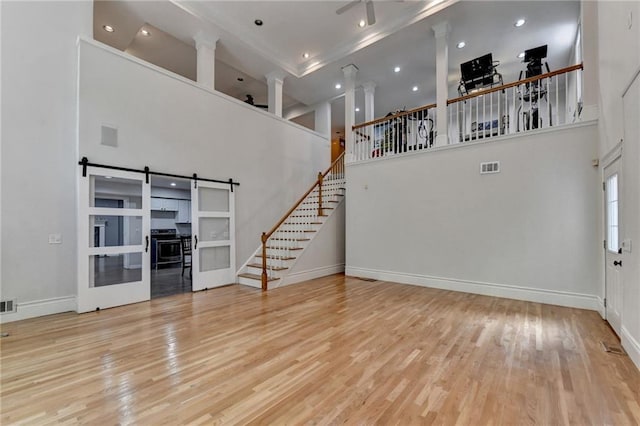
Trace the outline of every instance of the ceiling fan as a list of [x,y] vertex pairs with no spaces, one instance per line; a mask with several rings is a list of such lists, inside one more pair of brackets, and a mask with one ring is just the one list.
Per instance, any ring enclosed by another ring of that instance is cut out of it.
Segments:
[[243,101],[248,104],[259,108],[268,109],[268,105],[260,104],[256,104],[255,105],[253,96],[249,94],[246,95],[247,99]]
[[353,7],[358,4],[364,2],[366,10],[367,20],[367,25],[373,25],[376,21],[373,0],[354,0],[342,7],[336,10],[336,14],[340,15]]

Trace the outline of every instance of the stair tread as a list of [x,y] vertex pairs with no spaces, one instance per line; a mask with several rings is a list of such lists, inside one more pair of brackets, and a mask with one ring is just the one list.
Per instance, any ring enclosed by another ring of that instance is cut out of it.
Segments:
[[[248,273],[240,273],[242,274],[238,274],[238,277],[246,278],[261,281],[262,279],[261,275],[259,275]],[[280,278],[276,278],[272,277],[267,279],[268,282],[275,281],[279,279]]]
[[301,231],[285,230],[278,230],[275,232],[318,232],[315,230],[307,230]]
[[298,223],[289,223],[285,222],[284,225],[294,225],[309,224],[316,225],[320,225],[324,222],[316,222]]
[[298,247],[294,248],[286,247],[280,247],[268,246],[265,248],[269,249],[284,250],[301,250],[304,248]]
[[[267,255],[267,259],[286,260],[294,260],[297,258],[293,257],[281,257],[277,256]],[[254,256],[262,259],[262,254],[258,254]]]
[[[306,217],[308,216],[300,215],[292,215],[289,217]],[[322,217],[328,217],[328,215],[323,214],[321,215],[317,215],[315,216]]]
[[[274,271],[281,271],[286,270],[289,268],[285,267],[268,267],[267,269]],[[246,266],[251,267],[258,268],[262,269],[262,265],[253,263],[254,264],[249,264]]]
[[290,239],[288,238],[270,238],[270,240],[287,241],[310,241],[310,239],[308,238]]

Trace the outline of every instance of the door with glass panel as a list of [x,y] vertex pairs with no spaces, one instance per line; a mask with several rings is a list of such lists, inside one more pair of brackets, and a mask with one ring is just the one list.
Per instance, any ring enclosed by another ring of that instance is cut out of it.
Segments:
[[79,176],[78,258],[77,268],[78,276],[78,312],[84,312],[150,300],[150,250],[149,246],[150,218],[150,185],[146,183],[144,174],[88,167],[86,176]]
[[200,181],[192,181],[192,284],[193,291],[222,286],[235,282],[235,220],[234,195],[229,184],[222,184]]
[[620,169],[620,156],[604,168],[605,187],[605,230],[606,234],[605,247],[605,275],[606,319],[619,336],[621,330],[622,290],[622,253],[620,237],[621,233],[621,225],[620,221],[622,185]]

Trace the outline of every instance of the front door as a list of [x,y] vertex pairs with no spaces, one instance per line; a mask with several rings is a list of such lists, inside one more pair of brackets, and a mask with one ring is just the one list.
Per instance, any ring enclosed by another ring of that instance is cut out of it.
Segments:
[[87,167],[86,176],[79,175],[78,260],[77,264],[78,302],[78,312],[84,312],[150,300],[150,252],[149,248],[150,218],[150,187],[143,174],[91,167]]
[[620,167],[621,160],[619,156],[604,169],[605,189],[605,255],[606,319],[619,336],[621,332],[622,288],[622,254],[620,237],[621,231],[620,215],[622,202],[621,198],[622,190],[621,172]]
[[191,198],[192,214],[192,288],[195,291],[235,283],[235,206],[234,194],[231,190],[231,185],[192,180],[192,194]]

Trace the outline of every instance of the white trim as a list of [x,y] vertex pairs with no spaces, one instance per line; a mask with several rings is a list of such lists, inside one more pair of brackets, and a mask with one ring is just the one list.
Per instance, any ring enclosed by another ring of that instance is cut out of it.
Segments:
[[76,296],[66,296],[26,302],[17,303],[17,311],[13,313],[8,313],[0,315],[0,323],[5,323],[37,317],[72,311],[76,311],[77,307],[77,303]]
[[599,296],[562,291],[524,287],[511,285],[463,280],[452,278],[434,277],[425,275],[413,274],[354,267],[346,267],[346,276],[370,278],[379,280],[420,286],[455,291],[541,303],[599,311]]
[[319,267],[305,271],[301,271],[289,274],[282,279],[276,288],[318,278],[339,273],[343,273],[345,270],[345,266],[344,262],[339,264]]
[[640,74],[640,65],[632,75],[628,83],[622,93],[622,94],[623,99]]
[[603,320],[606,320],[606,309],[604,305],[603,298],[599,296],[595,296],[597,300],[597,310]]
[[621,328],[621,342],[623,347],[628,354],[630,358],[638,369],[640,370],[640,344],[623,325]]
[[198,89],[234,103],[242,107],[275,120],[312,134],[321,138],[326,142],[327,136],[293,122],[277,116],[273,114],[250,105],[244,102],[218,91],[203,86],[194,81],[182,76],[123,52],[95,40],[86,38],[80,35],[77,42],[80,48],[81,43],[85,43],[89,45],[144,67],[162,74],[168,77],[186,84]]
[[360,160],[356,162],[347,162],[345,165],[350,167],[382,161],[386,161],[395,159],[399,159],[455,149],[461,149],[475,147],[492,143],[503,142],[510,142],[515,139],[548,133],[552,132],[569,130],[583,127],[594,126],[598,124],[598,120],[587,120],[570,124],[539,129],[530,131],[498,136],[484,140],[472,142],[462,142],[415,151],[364,160]]
[[[604,169],[612,164],[616,160],[622,156],[622,147],[623,141],[619,141],[618,143],[605,154],[601,157],[600,163],[604,174]],[[602,177],[604,180],[604,175]]]

